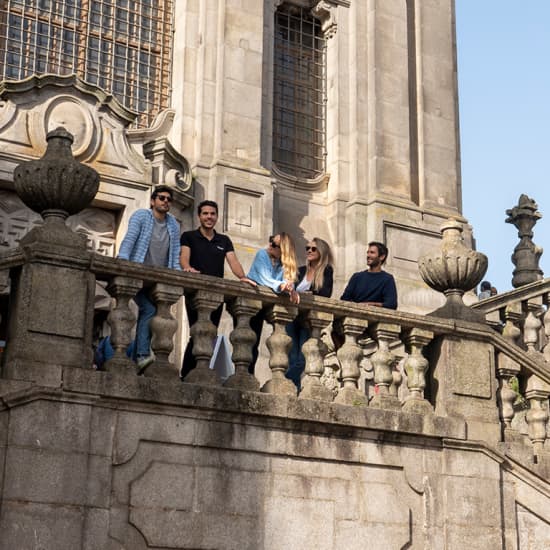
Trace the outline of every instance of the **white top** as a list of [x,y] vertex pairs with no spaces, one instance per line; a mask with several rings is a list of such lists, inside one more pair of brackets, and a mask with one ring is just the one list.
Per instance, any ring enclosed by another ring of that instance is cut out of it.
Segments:
[[312,281],[308,281],[305,275],[304,277],[297,286],[296,289],[297,292],[302,292],[309,291],[311,287]]

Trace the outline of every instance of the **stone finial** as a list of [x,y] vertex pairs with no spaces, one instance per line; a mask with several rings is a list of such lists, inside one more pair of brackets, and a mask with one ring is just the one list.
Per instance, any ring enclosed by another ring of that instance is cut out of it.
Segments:
[[15,190],[21,199],[28,207],[42,216],[46,223],[55,220],[65,220],[68,216],[78,213],[90,204],[98,191],[99,183],[99,175],[94,169],[84,165],[75,160],[72,154],[71,147],[74,138],[71,133],[61,126],[47,134],[46,139],[48,144],[46,152],[40,159],[21,163],[14,171],[14,180]]
[[484,322],[483,316],[467,307],[463,302],[462,297],[464,293],[474,288],[481,280],[485,274],[488,266],[488,258],[483,254],[468,248],[463,244],[462,225],[454,219],[449,219],[440,227],[443,237],[440,249],[431,252],[421,257],[418,262],[420,274],[427,285],[435,290],[444,293],[447,299],[446,304],[431,314],[440,317],[454,318],[472,321]]
[[538,207],[535,201],[523,193],[519,198],[518,205],[506,211],[507,216],[506,223],[512,223],[518,230],[518,236],[520,241],[515,248],[511,258],[513,263],[516,267],[513,273],[512,284],[514,288],[542,279],[543,273],[539,266],[539,260],[544,250],[532,241],[533,233],[533,228],[537,221],[542,217],[541,213],[537,211]]

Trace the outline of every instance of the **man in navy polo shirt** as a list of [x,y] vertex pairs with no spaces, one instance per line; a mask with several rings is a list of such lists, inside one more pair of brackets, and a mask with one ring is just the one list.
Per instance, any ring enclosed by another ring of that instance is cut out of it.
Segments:
[[341,297],[341,300],[381,307],[392,309],[397,309],[397,293],[395,281],[392,275],[382,270],[382,267],[388,255],[388,248],[382,243],[373,241],[368,244],[367,257],[367,264],[368,270],[355,273],[350,279]]
[[[195,230],[184,232],[180,239],[181,246],[180,261],[183,271],[204,274],[223,278],[225,259],[233,273],[239,280],[257,286],[254,282],[247,278],[243,269],[235,253],[233,244],[230,238],[225,235],[216,232],[214,228],[218,219],[218,205],[215,201],[205,200],[198,205],[199,228]],[[192,353],[193,342],[191,338],[186,346],[181,374],[182,380],[196,365],[196,361]],[[186,309],[190,327],[197,321],[198,317],[197,311],[186,302]],[[211,321],[218,328],[223,308],[223,303],[211,313]]]

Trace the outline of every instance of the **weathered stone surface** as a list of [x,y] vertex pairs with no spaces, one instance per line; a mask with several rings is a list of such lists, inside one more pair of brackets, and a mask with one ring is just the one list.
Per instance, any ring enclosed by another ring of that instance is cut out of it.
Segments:
[[[376,410],[254,393],[246,400],[227,401],[234,409],[216,408],[226,397],[240,396],[236,390],[190,386],[204,395],[189,395],[189,403],[174,404],[169,394],[166,403],[141,400],[142,387],[127,385],[122,399],[115,394],[106,401],[89,398],[90,383],[89,378],[117,380],[111,373],[92,373],[71,379],[71,394],[49,390],[49,400],[11,401],[13,424],[6,427],[9,435],[3,491],[2,525],[13,548],[24,547],[32,520],[42,542],[41,522],[51,521],[60,541],[56,548],[82,547],[91,550],[95,540],[107,547],[116,539],[122,547],[143,548],[149,547],[242,549],[307,547],[313,539],[317,548],[364,548],[365,541],[376,540],[381,548],[398,548],[423,541],[435,548],[444,541],[448,548],[462,549],[460,541],[469,540],[475,549],[494,543],[501,531],[501,508],[505,509],[507,530],[517,529],[513,503],[518,499],[541,519],[546,501],[541,492],[522,481],[520,469],[512,473],[501,503],[502,458],[484,451],[484,444],[443,439],[458,426],[445,418],[436,437],[422,433],[426,417],[389,410]],[[544,540],[542,520],[525,519],[532,541]],[[69,512],[51,520],[52,505]],[[50,417],[54,430],[41,420],[33,427],[30,420]],[[472,524],[479,526],[477,539],[471,538]],[[166,383],[156,380],[146,385],[164,388]],[[41,443],[39,447],[35,437],[42,432]],[[21,528],[13,531],[14,520]]]
[[0,517],[0,550],[6,550],[44,548],[42,549],[71,550],[81,547],[83,518],[83,511],[80,507],[62,506],[55,504],[11,502],[6,499],[2,504],[2,513]]

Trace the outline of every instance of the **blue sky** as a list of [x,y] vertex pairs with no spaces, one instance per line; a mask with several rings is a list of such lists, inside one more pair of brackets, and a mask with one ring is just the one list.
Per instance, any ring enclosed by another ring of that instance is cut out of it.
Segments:
[[509,0],[456,0],[459,95],[463,195],[463,213],[473,227],[477,248],[489,257],[489,267],[486,277],[500,291],[510,290],[513,267],[510,257],[518,241],[516,227],[505,222],[506,210],[516,205],[520,194],[525,193],[536,201],[543,216],[534,228],[534,242],[545,249],[540,264],[546,276],[550,274],[550,0],[525,0],[521,2]]

